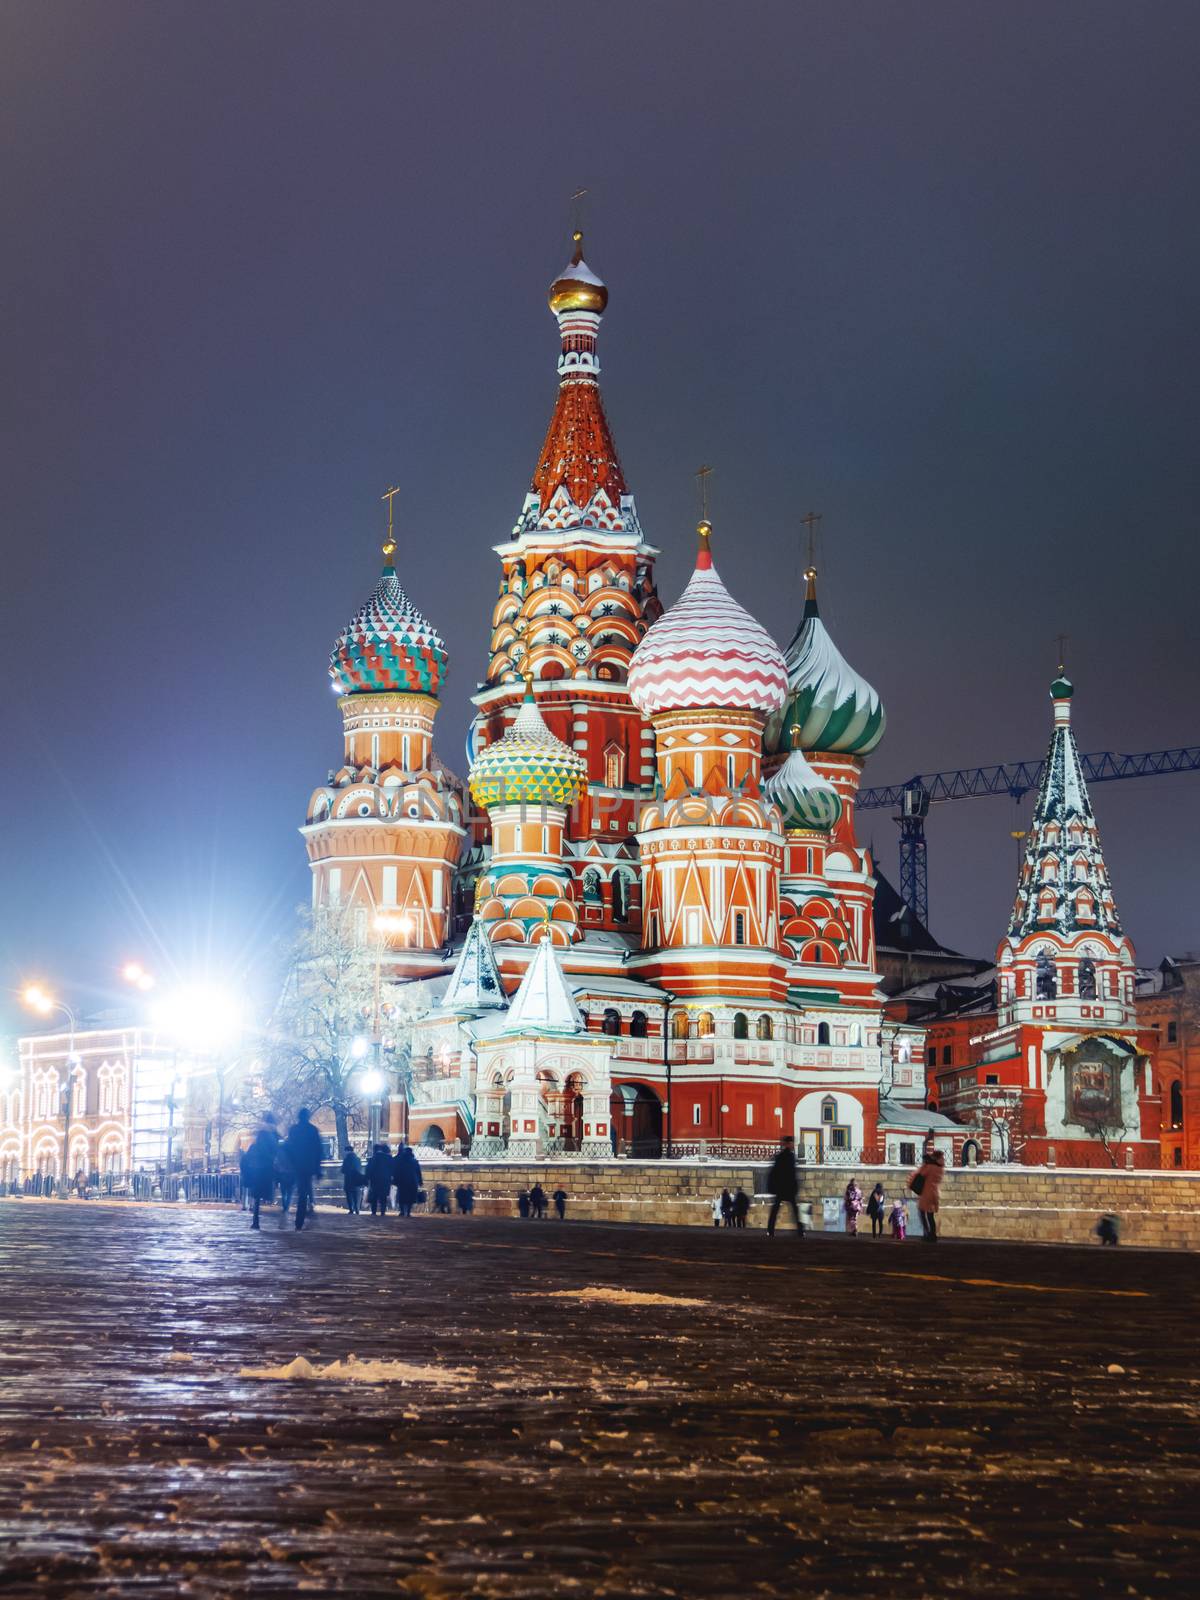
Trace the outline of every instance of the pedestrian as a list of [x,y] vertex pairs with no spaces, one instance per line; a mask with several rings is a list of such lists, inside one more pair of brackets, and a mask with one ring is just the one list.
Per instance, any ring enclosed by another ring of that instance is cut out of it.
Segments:
[[275,1172],[280,1192],[280,1225],[282,1226],[290,1207],[296,1184],[296,1173],[289,1154],[281,1139],[276,1153]]
[[290,1126],[285,1143],[285,1150],[295,1175],[296,1193],[296,1231],[302,1231],[306,1220],[315,1208],[313,1183],[320,1170],[322,1151],[320,1134],[311,1121],[311,1114],[307,1108],[301,1108],[294,1123]]
[[421,1187],[421,1169],[413,1151],[407,1143],[402,1143],[396,1155],[393,1168],[393,1179],[397,1192],[397,1209],[401,1217],[410,1217],[413,1205],[423,1198]]
[[1119,1242],[1120,1228],[1119,1217],[1114,1213],[1105,1213],[1101,1217],[1094,1231],[1100,1239],[1102,1246],[1117,1246]]
[[902,1242],[906,1239],[908,1217],[906,1204],[902,1198],[897,1198],[892,1207],[889,1216],[889,1220],[893,1239]]
[[386,1143],[376,1142],[367,1163],[365,1174],[368,1192],[368,1201],[372,1216],[386,1216],[390,1191],[393,1179],[393,1162],[390,1150]]
[[250,1146],[240,1150],[238,1159],[242,1206],[243,1210],[251,1209],[253,1204],[253,1180],[252,1165],[250,1155]]
[[523,1188],[518,1192],[517,1203],[519,1216],[526,1219],[530,1218],[531,1210],[530,1196],[527,1189]]
[[722,1223],[724,1227],[729,1228],[733,1227],[733,1199],[728,1189],[722,1189],[721,1202]]
[[858,1218],[864,1208],[863,1195],[856,1179],[852,1178],[846,1188],[843,1199],[843,1209],[847,1234],[857,1237],[858,1225]]
[[909,1188],[918,1197],[918,1209],[921,1217],[923,1236],[926,1242],[937,1242],[938,1237],[937,1222],[940,1194],[940,1186],[944,1172],[944,1157],[941,1151],[927,1147],[926,1158],[920,1168],[909,1180]]
[[746,1228],[746,1220],[750,1207],[750,1198],[739,1185],[733,1198],[733,1213],[734,1221],[733,1225],[737,1228],[742,1229]]
[[455,1190],[455,1200],[459,1214],[467,1214],[468,1210],[466,1185],[459,1184]]
[[793,1137],[784,1136],[769,1173],[767,1181],[767,1190],[773,1197],[767,1225],[768,1237],[773,1236],[779,1210],[782,1204],[787,1204],[792,1210],[799,1236],[802,1240],[805,1230],[800,1215],[797,1200],[799,1186]]
[[557,1216],[560,1221],[565,1220],[565,1214],[567,1201],[568,1197],[566,1191],[560,1187],[554,1192],[553,1199]]
[[350,1215],[359,1214],[361,1205],[361,1189],[366,1180],[361,1161],[356,1151],[350,1146],[344,1155],[341,1166],[347,1210]]
[[871,1220],[871,1229],[872,1237],[884,1235],[887,1206],[885,1191],[881,1182],[877,1182],[874,1187],[866,1205],[866,1211]]
[[728,1191],[724,1190],[721,1195],[714,1195],[711,1204],[711,1213],[714,1228],[721,1228],[724,1218],[724,1210],[725,1202],[728,1198]]
[[546,1215],[548,1202],[545,1190],[539,1180],[530,1192],[530,1201],[533,1217],[538,1220],[544,1220]]
[[450,1214],[450,1189],[445,1183],[437,1182],[434,1188],[434,1211],[441,1214]]
[[269,1110],[264,1116],[245,1157],[243,1170],[252,1200],[252,1229],[260,1232],[260,1205],[265,1199],[269,1204],[274,1192],[276,1164],[280,1141],[275,1117]]

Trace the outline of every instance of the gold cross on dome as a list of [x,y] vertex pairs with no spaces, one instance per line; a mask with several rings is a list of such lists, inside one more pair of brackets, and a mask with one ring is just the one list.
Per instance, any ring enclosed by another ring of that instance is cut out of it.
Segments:
[[1056,638],[1058,661],[1058,670],[1061,675],[1065,671],[1065,665],[1066,645],[1069,641],[1069,637],[1061,632]]
[[383,546],[383,553],[390,563],[396,548],[393,531],[394,498],[400,491],[398,486],[393,486],[380,499],[388,504],[388,524],[386,541]]
[[715,469],[708,465],[702,465],[695,474],[700,496],[701,514],[701,520],[705,522],[709,521],[709,495],[708,480]]
[[573,192],[570,203],[571,225],[573,237],[577,240],[581,239],[583,230],[583,219],[584,207],[583,203],[589,192],[586,187],[582,187]]

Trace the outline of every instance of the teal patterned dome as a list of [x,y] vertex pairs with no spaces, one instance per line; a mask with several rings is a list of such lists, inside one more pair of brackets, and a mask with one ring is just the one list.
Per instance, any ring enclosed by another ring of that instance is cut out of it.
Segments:
[[843,812],[843,803],[834,786],[815,771],[799,748],[793,748],[787,758],[764,784],[766,795],[780,809],[786,829],[805,829],[828,832],[835,827]]
[[407,596],[389,560],[372,595],[339,636],[330,658],[329,670],[334,689],[341,695],[394,692],[437,696],[447,671],[448,659],[443,639]]
[[885,732],[886,716],[879,696],[872,686],[847,663],[833,642],[818,612],[814,570],[810,567],[804,617],[786,653],[790,694],[785,708],[767,731],[771,748],[778,750],[801,750],[866,756],[876,748]]

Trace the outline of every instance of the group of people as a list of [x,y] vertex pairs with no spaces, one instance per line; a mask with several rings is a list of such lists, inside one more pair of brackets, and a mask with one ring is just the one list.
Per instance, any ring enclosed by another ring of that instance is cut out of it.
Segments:
[[[519,1217],[543,1220],[548,1216],[549,1200],[542,1185],[538,1181],[531,1189],[521,1189],[516,1197]],[[553,1202],[558,1220],[565,1220],[566,1205],[568,1197],[566,1191],[560,1187],[553,1194]]]
[[[856,1179],[852,1178],[846,1187],[841,1205],[847,1234],[857,1235],[859,1216],[865,1211],[871,1221],[872,1236],[883,1237],[887,1225],[894,1240],[903,1241],[907,1234],[908,1212],[905,1200],[898,1196],[889,1207],[883,1184],[878,1181],[866,1199]],[[790,1206],[800,1238],[806,1232],[799,1205],[799,1171],[792,1137],[784,1137],[767,1177],[767,1191],[773,1196],[767,1224],[767,1236],[773,1236],[781,1207]],[[940,1202],[940,1187],[945,1168],[944,1154],[928,1142],[923,1151],[921,1167],[908,1179],[908,1187],[916,1199],[925,1241],[938,1241],[937,1218]],[[745,1226],[744,1217],[750,1202],[740,1189],[730,1203],[727,1189],[713,1201],[713,1226]],[[727,1202],[735,1215],[739,1196],[746,1202],[741,1220],[727,1220]]]
[[361,1212],[362,1194],[365,1189],[372,1216],[385,1216],[394,1190],[396,1209],[401,1217],[410,1216],[414,1205],[424,1201],[421,1169],[414,1152],[406,1143],[402,1143],[394,1156],[386,1143],[376,1142],[365,1165],[353,1147],[347,1149],[341,1164],[347,1211],[353,1215]]
[[244,1196],[252,1202],[252,1229],[260,1230],[260,1209],[263,1202],[271,1203],[278,1184],[281,1204],[281,1221],[287,1216],[294,1195],[296,1204],[295,1228],[302,1231],[313,1210],[313,1184],[320,1170],[322,1155],[321,1139],[307,1108],[302,1108],[282,1139],[274,1113],[266,1112],[251,1144],[241,1155],[241,1173]]
[[714,1227],[744,1228],[750,1208],[750,1198],[740,1185],[732,1196],[727,1188],[722,1190],[720,1196],[715,1196],[712,1202],[712,1217]]
[[846,1232],[854,1237],[858,1234],[858,1218],[864,1211],[870,1220],[872,1237],[883,1237],[888,1227],[894,1240],[903,1241],[907,1236],[908,1213],[905,1201],[896,1197],[889,1210],[886,1194],[882,1182],[876,1183],[869,1197],[864,1200],[863,1192],[855,1179],[851,1179],[846,1188],[842,1204]]

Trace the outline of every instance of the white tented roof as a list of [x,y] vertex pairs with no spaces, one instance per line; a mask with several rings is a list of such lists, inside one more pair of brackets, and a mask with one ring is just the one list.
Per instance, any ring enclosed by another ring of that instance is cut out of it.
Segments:
[[535,954],[510,1005],[505,1029],[506,1033],[578,1033],[583,1031],[584,1023],[573,994],[565,979],[552,942],[547,937],[537,945]]

